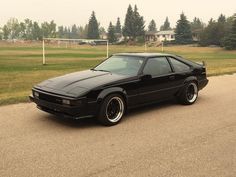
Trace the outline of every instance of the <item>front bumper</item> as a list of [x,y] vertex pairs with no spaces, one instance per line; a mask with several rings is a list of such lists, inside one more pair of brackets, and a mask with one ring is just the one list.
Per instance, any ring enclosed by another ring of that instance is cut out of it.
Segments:
[[37,104],[37,108],[38,108],[43,111],[53,114],[60,117],[74,119],[80,119],[85,118],[94,117],[95,113],[95,108],[91,105],[83,104],[85,105],[75,106],[62,105],[54,103],[53,103],[43,100],[35,98],[31,95],[29,97],[30,101],[31,101]]

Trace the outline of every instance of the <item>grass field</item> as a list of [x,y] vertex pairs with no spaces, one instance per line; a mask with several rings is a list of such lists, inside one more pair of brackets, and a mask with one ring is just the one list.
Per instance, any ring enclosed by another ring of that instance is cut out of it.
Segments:
[[[85,70],[97,64],[106,57],[106,53],[105,46],[69,46],[67,49],[65,46],[49,45],[46,46],[46,53],[47,65],[42,66],[42,49],[41,44],[12,44],[0,43],[0,105],[22,102],[28,101],[28,95],[30,94],[32,86],[37,83],[48,78],[61,75],[75,71]],[[164,52],[169,53],[177,54],[194,61],[206,61],[209,76],[236,72],[236,51],[226,51],[220,48],[208,48],[185,46],[176,46],[172,47],[166,47]],[[144,46],[110,46],[110,54],[120,52],[144,52]],[[160,52],[162,48],[152,47],[147,48],[147,52]]]

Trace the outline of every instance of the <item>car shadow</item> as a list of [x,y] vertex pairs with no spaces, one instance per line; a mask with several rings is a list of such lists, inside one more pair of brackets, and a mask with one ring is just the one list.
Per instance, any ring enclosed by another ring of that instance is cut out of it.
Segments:
[[97,122],[95,118],[77,119],[79,120],[70,119],[57,116],[50,114],[48,114],[43,117],[49,121],[53,121],[55,123],[65,126],[73,128],[87,128],[98,127],[100,126],[98,122]]
[[170,106],[179,105],[179,103],[174,99],[171,100],[163,101],[162,102],[154,103],[142,106],[128,110],[127,115],[126,113],[125,119],[127,120],[141,114],[145,114],[149,112],[151,112],[158,109],[162,109],[166,108]]
[[[54,115],[48,114],[44,116],[44,118],[55,123],[73,128],[85,128],[100,127],[104,127],[95,119],[97,118],[88,118],[75,120],[56,116]],[[137,115],[143,114],[147,114],[145,113],[151,112],[158,109],[163,109],[171,106],[175,106],[179,105],[180,106],[185,106],[180,104],[174,99],[171,100],[163,101],[164,102],[155,103],[139,107],[128,110],[123,120],[123,122],[128,121],[132,118],[136,117],[140,117]],[[200,102],[205,101],[205,99],[200,97],[199,97],[197,102],[199,103]]]

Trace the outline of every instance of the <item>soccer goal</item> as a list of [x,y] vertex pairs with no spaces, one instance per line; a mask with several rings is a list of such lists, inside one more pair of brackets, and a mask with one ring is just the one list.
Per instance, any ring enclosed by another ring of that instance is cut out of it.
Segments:
[[73,39],[57,38],[43,38],[42,45],[43,53],[42,60],[42,64],[45,65],[46,63],[46,55],[45,46],[47,41],[47,43],[52,42],[57,43],[58,47],[60,44],[64,44],[66,48],[70,45],[73,44],[78,46],[81,45],[85,44],[93,46],[100,45],[106,45],[106,56],[108,59],[109,55],[109,41],[107,40],[101,39]]

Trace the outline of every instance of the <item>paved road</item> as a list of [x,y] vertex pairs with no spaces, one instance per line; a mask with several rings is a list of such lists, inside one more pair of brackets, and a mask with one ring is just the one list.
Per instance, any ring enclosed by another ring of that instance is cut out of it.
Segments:
[[193,106],[184,106],[171,102],[151,106],[145,108],[133,111],[118,125],[113,127],[103,127],[99,125],[92,119],[76,121],[59,120],[52,116],[42,112],[36,109],[34,104],[22,104],[0,107],[0,177],[15,176],[23,177],[26,176],[43,176],[47,177],[52,176],[75,176],[88,177],[99,176],[104,177],[108,176],[115,177],[144,177],[148,176],[155,177],[173,176],[188,177],[236,177],[236,75],[227,76],[211,77],[208,87],[204,90],[200,92],[199,100]]

